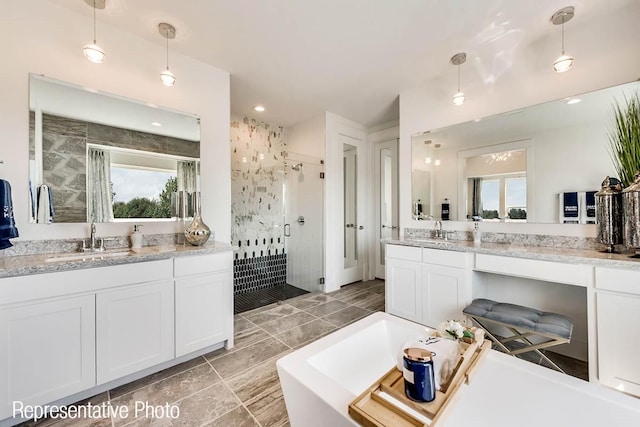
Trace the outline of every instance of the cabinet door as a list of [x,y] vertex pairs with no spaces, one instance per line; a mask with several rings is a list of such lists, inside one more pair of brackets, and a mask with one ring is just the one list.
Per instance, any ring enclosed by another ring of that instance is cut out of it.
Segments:
[[0,309],[0,420],[12,415],[12,401],[19,401],[27,405],[41,405],[81,391],[96,385],[95,362],[95,295],[88,295]]
[[462,291],[465,277],[463,269],[429,264],[424,264],[422,268],[422,323],[428,326],[435,328],[442,322],[447,320],[462,319],[462,313],[460,308]]
[[173,281],[168,281],[129,287],[113,291],[98,293],[96,297],[97,363],[97,383],[101,384],[172,359],[174,355],[174,312]]
[[175,280],[176,313],[176,357],[178,357],[220,342],[224,340],[229,326],[228,322],[231,318],[228,294],[232,291],[232,275],[231,270],[217,273]]
[[600,291],[596,293],[598,344],[598,364],[599,380],[603,384],[640,397],[640,365],[637,360],[640,352],[640,342],[635,332],[640,324],[640,295],[625,294]]
[[422,311],[421,307],[422,295],[422,264],[420,263],[392,258],[386,258],[386,312],[418,323],[422,323]]

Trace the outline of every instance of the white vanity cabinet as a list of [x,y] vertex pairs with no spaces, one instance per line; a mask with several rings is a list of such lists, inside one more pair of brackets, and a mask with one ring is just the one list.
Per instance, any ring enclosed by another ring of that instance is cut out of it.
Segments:
[[96,296],[97,380],[99,385],[128,375],[174,358],[174,299],[173,280],[131,286],[104,292],[99,292]]
[[18,401],[33,405],[53,401],[94,386],[96,382],[95,363],[95,300],[93,295],[83,295],[40,302],[14,305],[0,309],[0,420],[12,416],[12,401]]
[[637,359],[640,352],[640,341],[638,336],[640,321],[640,270],[631,270],[596,267],[595,272],[597,317],[598,355],[599,379],[602,384],[640,397],[640,364]]
[[[27,405],[66,404],[98,393],[224,346],[233,347],[233,298],[232,255],[230,251],[193,255],[117,265],[12,277],[0,278],[0,425],[12,415],[13,401],[19,401]],[[7,426],[20,421],[10,419]]]
[[394,245],[387,245],[386,272],[386,311],[397,316],[432,327],[436,327],[445,320],[462,318],[462,309],[471,301],[470,279],[469,278],[472,254],[444,250]]
[[446,320],[463,318],[462,309],[471,302],[471,286],[470,273],[474,255],[468,253],[425,248],[422,251],[422,323],[428,326],[435,327]]
[[[232,326],[233,306],[232,286],[233,278],[231,253],[223,253],[175,259],[175,349],[176,357],[184,355],[219,342],[227,337]],[[231,340],[226,347],[234,346]]]

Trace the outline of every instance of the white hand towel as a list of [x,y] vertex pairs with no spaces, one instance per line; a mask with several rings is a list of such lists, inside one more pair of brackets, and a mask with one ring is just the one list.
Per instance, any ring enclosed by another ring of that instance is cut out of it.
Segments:
[[37,223],[44,223],[48,224],[52,223],[51,211],[49,189],[47,185],[41,185],[38,190],[37,218]]

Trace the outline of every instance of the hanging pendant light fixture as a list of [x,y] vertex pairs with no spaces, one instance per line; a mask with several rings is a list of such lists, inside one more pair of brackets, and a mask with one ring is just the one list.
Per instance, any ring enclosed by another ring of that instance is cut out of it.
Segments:
[[438,150],[441,146],[441,144],[436,144],[434,145],[435,149],[434,153],[435,157],[434,164],[436,166],[440,166],[441,164],[438,153],[440,151]]
[[462,52],[456,54],[451,58],[450,63],[458,67],[458,88],[452,99],[454,105],[459,106],[463,104],[465,100],[465,96],[463,92],[461,92],[460,87],[460,65],[466,62],[466,53]]
[[564,24],[572,19],[575,13],[572,5],[556,11],[551,18],[553,25],[562,25],[562,47],[561,56],[556,59],[553,65],[554,72],[564,72],[568,70],[572,67],[574,61],[573,57],[565,53],[564,42]]
[[93,8],[93,42],[85,45],[83,48],[83,53],[85,57],[89,60],[94,63],[102,63],[104,59],[105,55],[104,51],[101,47],[97,45],[96,38],[96,9],[105,9],[105,0],[85,0],[86,3]]
[[160,23],[158,26],[158,30],[161,35],[166,38],[166,69],[160,73],[160,78],[163,85],[170,87],[174,85],[176,80],[175,76],[169,69],[169,49],[168,45],[169,39],[174,39],[176,35],[176,31],[175,27],[170,24],[166,23]]
[[426,149],[425,165],[426,164],[430,164],[432,163],[431,146],[432,141],[430,140],[425,140],[424,142]]

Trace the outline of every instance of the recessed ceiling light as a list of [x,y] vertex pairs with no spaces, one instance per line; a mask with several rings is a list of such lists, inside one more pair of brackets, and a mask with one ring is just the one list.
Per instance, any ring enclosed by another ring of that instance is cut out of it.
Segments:
[[152,122],[151,124],[154,126],[160,127],[161,125],[162,127],[162,124],[158,122]]
[[567,104],[571,105],[576,104],[581,102],[581,99],[579,98],[572,98],[568,100],[567,99]]
[[265,107],[261,105],[256,105],[255,107],[254,105],[254,110],[258,112],[263,112],[265,111]]

